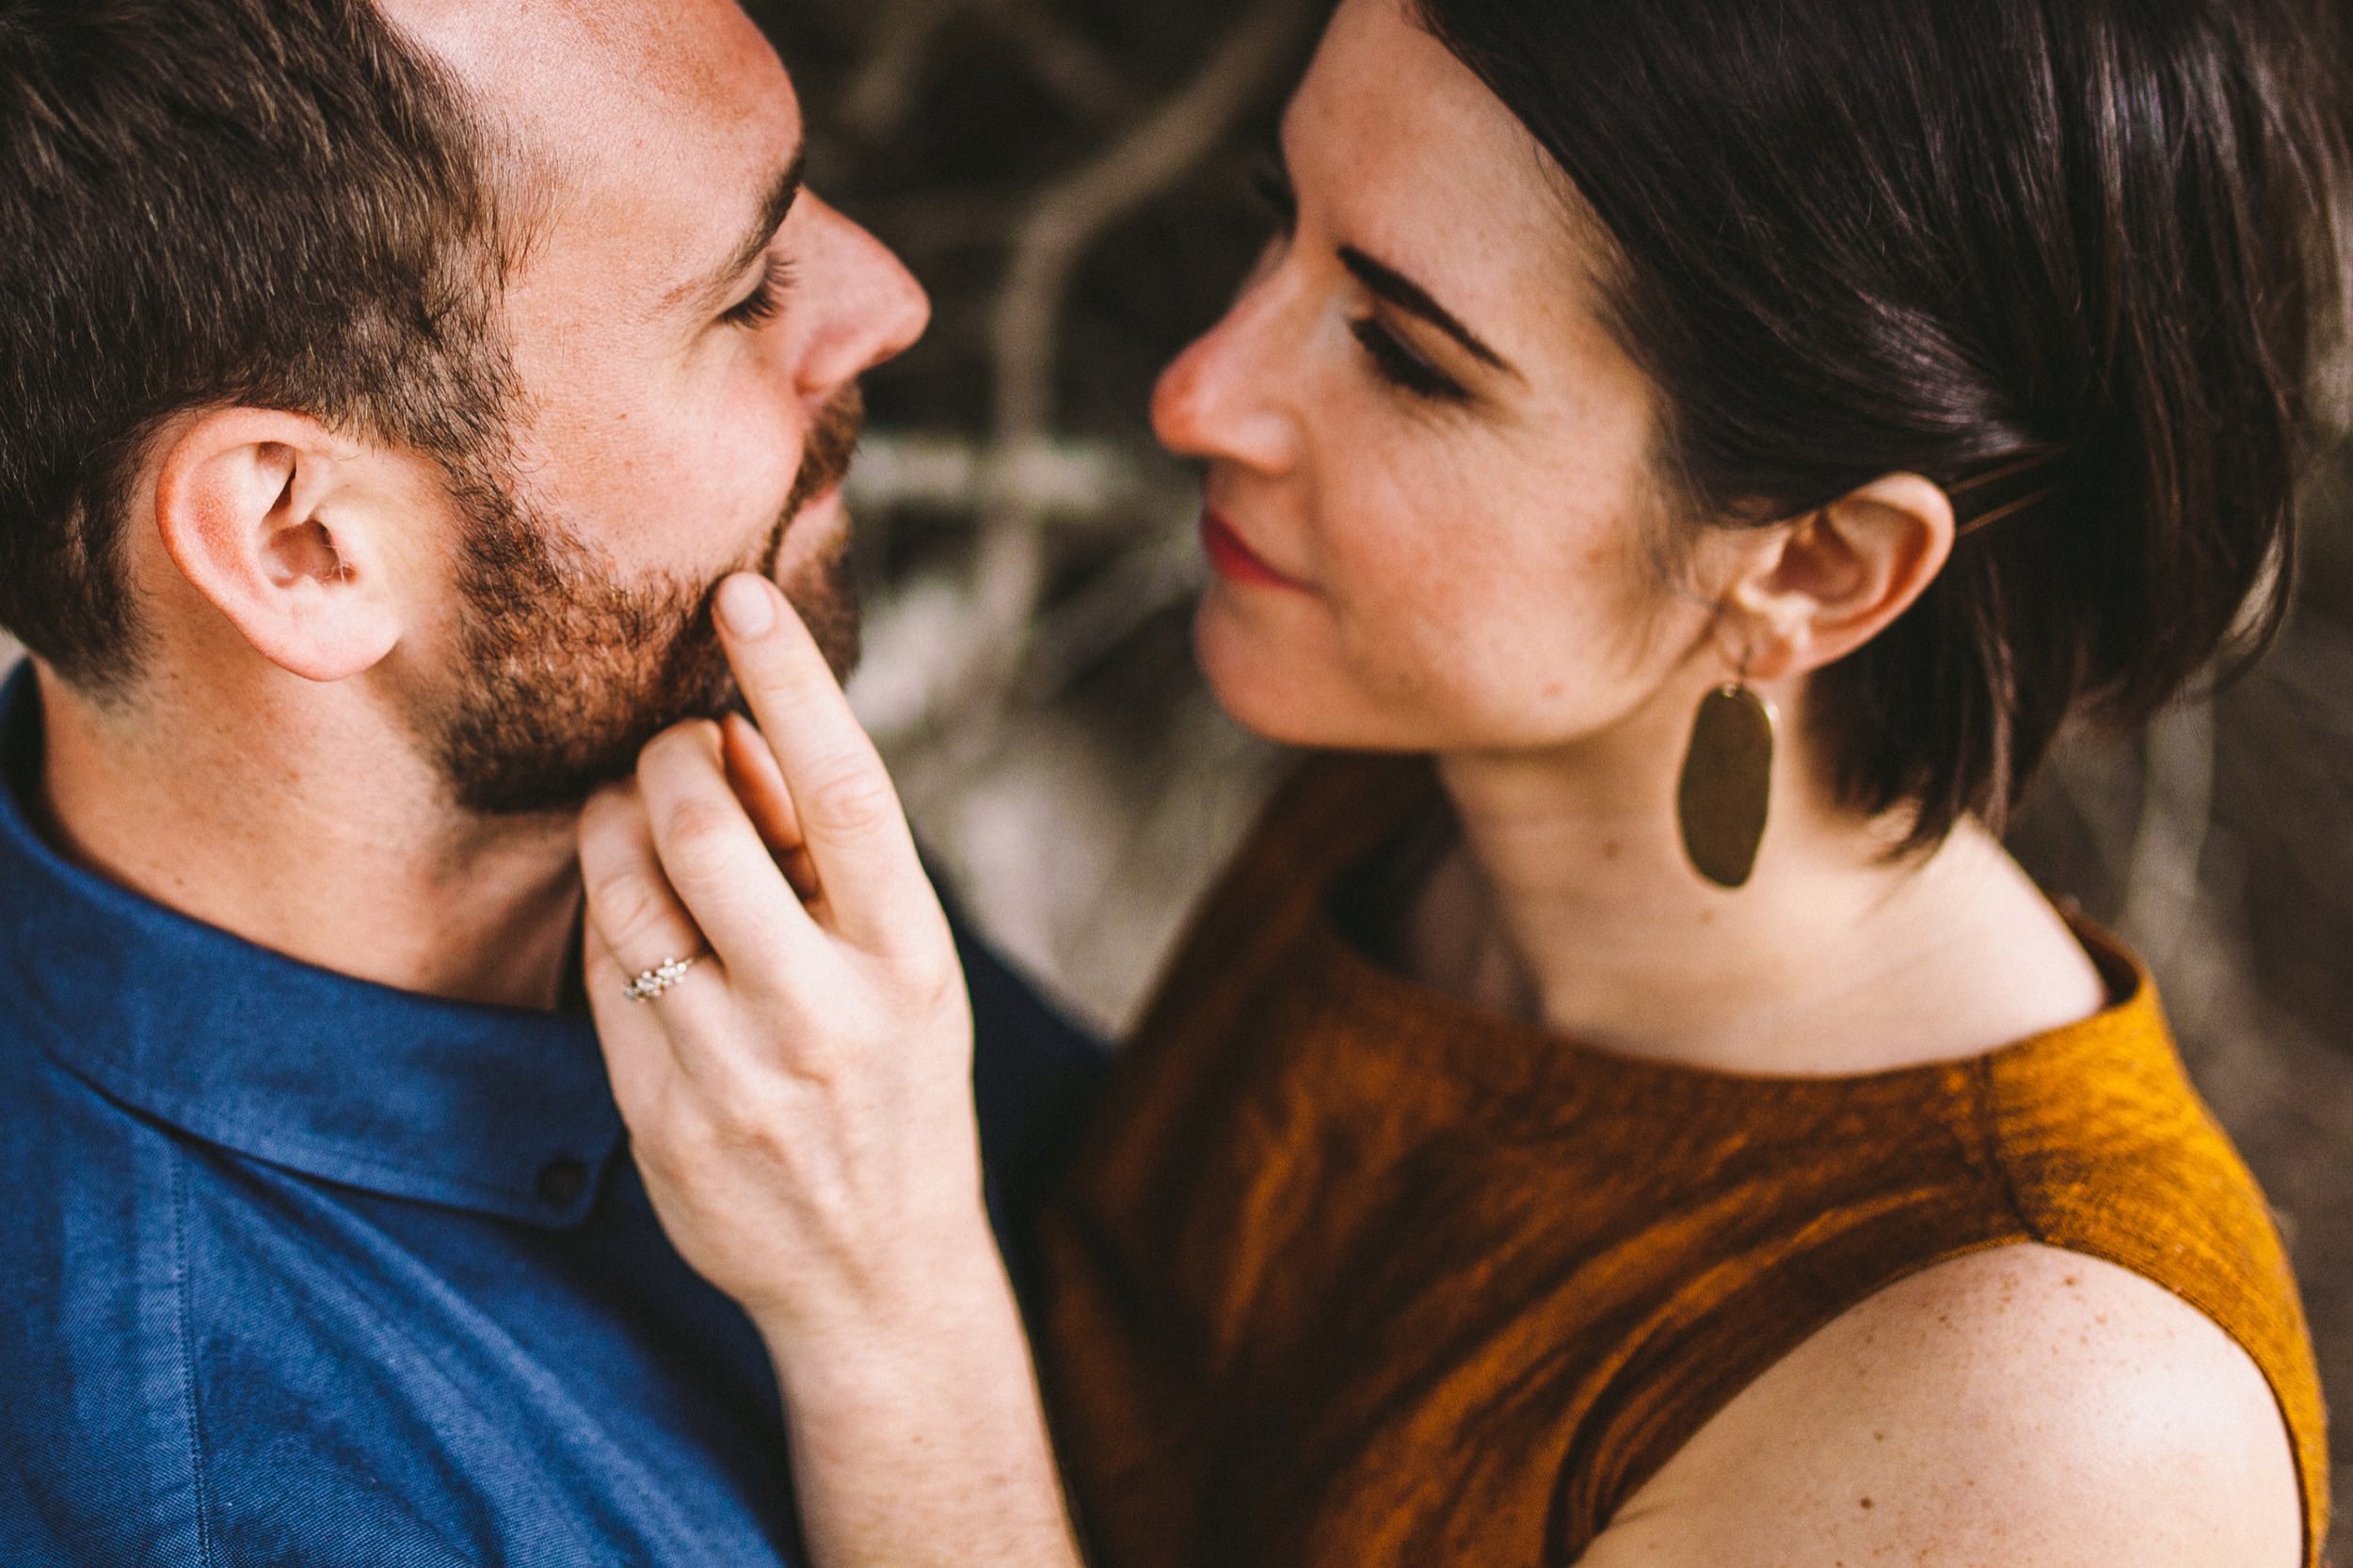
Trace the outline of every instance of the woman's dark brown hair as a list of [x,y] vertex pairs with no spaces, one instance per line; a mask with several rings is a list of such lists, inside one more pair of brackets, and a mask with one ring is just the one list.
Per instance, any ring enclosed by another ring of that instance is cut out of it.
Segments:
[[2337,24],[2316,0],[1412,0],[1427,27],[1490,86],[1548,152],[1616,245],[1610,324],[1661,394],[1663,471],[1694,516],[1760,522],[1804,515],[1890,472],[1918,472],[1947,487],[1966,535],[1939,582],[1883,636],[1821,676],[1818,713],[1842,797],[1870,812],[1913,809],[1913,845],[1934,843],[1971,812],[1999,824],[2074,712],[2138,723],[2215,664],[2261,648],[2286,604],[2313,364],[2343,293],[2336,201],[2345,164]]

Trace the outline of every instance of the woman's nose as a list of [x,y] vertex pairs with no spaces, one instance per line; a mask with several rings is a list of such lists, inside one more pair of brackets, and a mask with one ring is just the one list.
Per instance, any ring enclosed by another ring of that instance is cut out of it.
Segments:
[[1239,464],[1262,472],[1277,473],[1289,467],[1293,456],[1293,424],[1279,397],[1286,379],[1281,362],[1280,311],[1263,277],[1248,289],[1211,330],[1188,347],[1161,375],[1154,392],[1151,412],[1156,436],[1178,456]]
[[931,305],[926,293],[897,257],[859,225],[806,193],[801,200],[817,209],[808,215],[815,238],[810,296],[822,295],[826,318],[810,341],[798,370],[802,391],[815,398],[825,399],[843,385],[901,354],[919,341],[930,323]]

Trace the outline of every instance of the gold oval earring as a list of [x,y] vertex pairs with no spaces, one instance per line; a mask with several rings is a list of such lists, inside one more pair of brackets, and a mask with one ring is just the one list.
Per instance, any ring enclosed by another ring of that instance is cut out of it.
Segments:
[[1700,704],[1678,788],[1678,820],[1687,855],[1700,874],[1718,887],[1736,890],[1746,886],[1753,876],[1769,818],[1778,717],[1773,705],[1750,688],[1744,676],[1709,693]]

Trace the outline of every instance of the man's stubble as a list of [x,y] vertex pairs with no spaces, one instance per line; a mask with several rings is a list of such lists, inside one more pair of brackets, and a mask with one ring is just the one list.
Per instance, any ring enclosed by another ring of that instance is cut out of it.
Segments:
[[[738,569],[776,576],[790,531],[808,504],[842,482],[862,428],[862,403],[854,385],[824,411],[808,432],[800,472],[776,524],[757,553],[705,581],[623,582],[571,531],[528,505],[506,477],[478,476],[465,488],[472,520],[457,568],[461,662],[441,697],[414,717],[458,808],[475,816],[507,816],[571,810],[600,786],[631,775],[646,744],[685,719],[719,717],[741,703],[710,612],[718,584]],[[838,674],[845,677],[857,661],[860,616],[846,535],[780,584]]]

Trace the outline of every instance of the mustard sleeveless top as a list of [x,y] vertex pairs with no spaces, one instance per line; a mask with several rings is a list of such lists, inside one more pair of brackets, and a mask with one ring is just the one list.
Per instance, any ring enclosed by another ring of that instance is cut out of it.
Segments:
[[1427,764],[1336,760],[1312,765],[1284,794],[1197,921],[1044,1229],[1040,1359],[1076,1510],[1101,1568],[1365,1568],[1574,1564],[1622,1505],[1733,1397],[1832,1320],[1910,1273],[1983,1248],[2036,1241],[2112,1261],[2174,1292],[2233,1336],[2271,1383],[2295,1444],[2313,1565],[2326,1538],[2328,1472],[2320,1386],[2296,1287],[2261,1192],[2185,1078],[2151,983],[2130,956],[2085,932],[2118,1001],[2099,1017],[1970,1060],[1852,1079],[1749,1078],[1601,1053],[1456,1003],[1375,966],[1333,923],[1334,885],[1440,800]]

